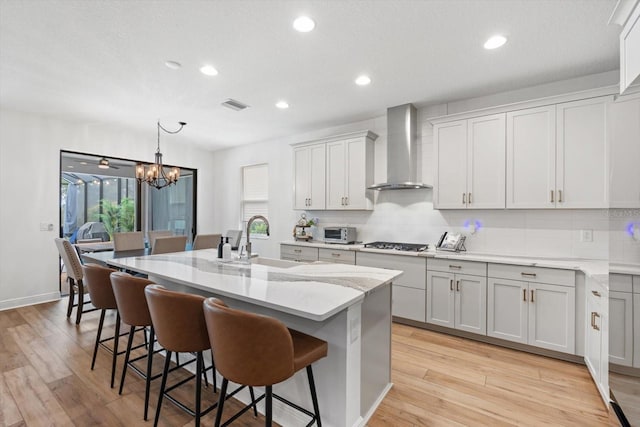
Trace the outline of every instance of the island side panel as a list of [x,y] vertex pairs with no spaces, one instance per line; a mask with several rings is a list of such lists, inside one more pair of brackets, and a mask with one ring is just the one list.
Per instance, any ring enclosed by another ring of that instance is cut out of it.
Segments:
[[373,413],[384,397],[391,386],[391,283],[375,289],[365,297],[362,306],[362,330],[361,397],[361,412],[365,423]]

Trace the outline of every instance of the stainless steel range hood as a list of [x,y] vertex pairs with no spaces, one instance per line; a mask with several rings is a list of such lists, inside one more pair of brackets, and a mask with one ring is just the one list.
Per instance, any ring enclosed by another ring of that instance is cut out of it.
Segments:
[[387,182],[373,185],[368,189],[379,190],[391,190],[433,188],[417,180],[417,116],[416,109],[411,103],[398,106],[387,109]]

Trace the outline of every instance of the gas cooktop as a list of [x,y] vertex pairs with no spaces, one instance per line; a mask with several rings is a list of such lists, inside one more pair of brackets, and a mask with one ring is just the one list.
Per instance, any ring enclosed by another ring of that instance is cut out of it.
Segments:
[[406,251],[415,252],[420,252],[428,250],[428,244],[397,243],[395,242],[371,242],[364,245],[365,248],[383,249],[392,250]]

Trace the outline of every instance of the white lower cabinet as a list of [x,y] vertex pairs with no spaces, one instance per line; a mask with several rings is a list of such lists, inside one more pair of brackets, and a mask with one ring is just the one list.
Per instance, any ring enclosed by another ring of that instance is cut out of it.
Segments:
[[282,244],[280,246],[280,259],[301,262],[311,262],[318,261],[318,248],[314,247],[308,247],[296,245]]
[[607,296],[606,289],[595,282],[592,278],[587,276],[586,281],[586,299],[585,354],[584,361],[605,403],[609,401],[608,370],[608,319]]
[[477,276],[435,271],[427,271],[427,323],[458,329],[479,334],[486,335],[486,303],[487,281],[486,277]]
[[[498,338],[571,354],[575,353],[575,276],[573,271],[566,272],[558,270],[489,264],[489,277],[487,283],[487,335]],[[564,284],[536,283],[541,278],[552,278],[555,277]],[[529,279],[528,281],[511,279],[516,274]]]
[[610,327],[609,334],[609,362],[612,363],[625,366],[633,366],[633,294],[629,292],[623,292],[609,291],[609,323]]
[[640,293],[633,293],[633,304],[634,316],[633,331],[635,331],[635,337],[633,346],[634,350],[633,365],[636,368],[640,368]]
[[357,252],[356,257],[356,265],[381,268],[386,268],[403,271],[405,273],[392,283],[392,316],[413,320],[420,322],[425,322],[425,303],[426,258],[402,255],[391,255],[375,253],[361,252]]

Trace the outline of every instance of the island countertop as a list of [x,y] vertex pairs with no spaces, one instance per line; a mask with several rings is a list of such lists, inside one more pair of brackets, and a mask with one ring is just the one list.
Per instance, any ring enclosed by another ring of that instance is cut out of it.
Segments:
[[171,281],[225,297],[233,298],[316,321],[323,321],[365,298],[366,294],[390,282],[402,274],[402,271],[359,266],[318,262],[307,264],[260,258],[252,260],[250,264],[235,262],[224,262],[216,258],[217,252],[212,249],[112,259],[107,261],[110,266],[146,274],[153,278]]

